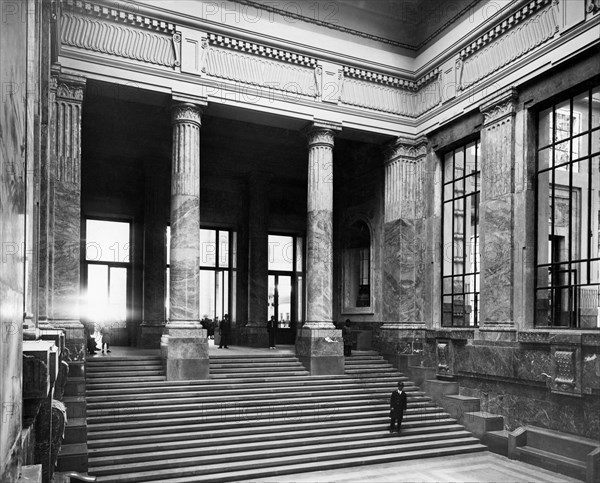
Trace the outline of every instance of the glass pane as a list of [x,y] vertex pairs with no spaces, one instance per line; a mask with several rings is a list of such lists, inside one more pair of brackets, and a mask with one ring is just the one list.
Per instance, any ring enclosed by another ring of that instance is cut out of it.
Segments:
[[575,135],[589,131],[589,91],[573,97],[573,114],[572,118],[573,126],[573,135]]
[[86,260],[93,261],[122,262],[129,263],[130,245],[129,247],[130,231],[130,224],[126,222],[118,222],[99,220],[88,220],[86,222]]
[[298,322],[303,322],[303,302],[304,298],[303,283],[303,276],[298,274],[297,279],[297,290],[296,297],[297,305],[296,318]]
[[206,317],[214,321],[216,316],[215,297],[215,272],[208,270],[200,270],[200,285],[199,304],[200,316],[202,319]]
[[455,198],[463,196],[465,193],[465,189],[464,185],[465,181],[464,178],[462,178],[454,182],[453,197]]
[[108,265],[103,265],[88,264],[87,269],[87,306],[86,311],[87,319],[94,322],[105,320],[106,316],[106,310],[109,301],[108,296]]
[[297,236],[296,241],[296,271],[298,272],[302,272],[303,270],[303,238]]
[[451,294],[452,292],[452,277],[444,277],[443,280],[443,294]]
[[537,257],[539,264],[547,263],[551,263],[550,247],[549,243],[551,232],[551,196],[552,194],[550,182],[551,171],[546,171],[538,175],[538,214],[537,218],[538,226]]
[[465,160],[465,174],[468,175],[474,174],[478,169],[476,161],[476,153],[477,143],[474,142],[467,145],[465,153],[466,157]]
[[588,147],[589,135],[587,134],[583,134],[573,139],[572,148],[572,153],[573,159],[584,157],[589,155]]
[[538,143],[538,147],[542,147],[546,146],[550,144],[550,139],[552,116],[552,107],[541,112],[539,116],[538,129],[538,134],[539,138]]
[[578,288],[577,299],[577,303],[579,314],[579,328],[586,329],[599,327],[600,312],[599,311],[599,287],[595,285],[590,286],[583,286]]
[[443,296],[442,313],[442,324],[445,326],[451,326],[453,321],[453,311],[452,296]]
[[223,267],[225,268],[229,267],[229,231],[219,231],[219,267]]
[[460,199],[454,201],[454,223],[453,240],[454,274],[460,274],[464,273],[465,267],[464,268],[465,246],[465,213],[464,209],[465,205],[465,199]]
[[215,267],[216,263],[216,230],[202,229],[200,231],[200,267]]
[[444,203],[443,208],[443,217],[444,221],[443,232],[442,261],[442,269],[444,275],[452,275],[453,243],[453,238],[452,233],[453,219],[452,202]]
[[572,121],[570,109],[570,102],[571,101],[567,100],[557,106],[555,114],[556,125],[555,128],[555,139],[557,142],[566,139],[570,136],[572,125]]
[[215,295],[216,298],[215,303],[215,312],[221,321],[224,315],[228,312],[228,273],[224,271],[215,272],[215,279],[216,283],[215,290],[216,294]]
[[554,157],[555,156],[554,162],[555,166],[561,166],[560,170],[561,169],[566,169],[564,164],[569,162],[571,159],[571,145],[570,141],[565,141],[561,143],[558,143],[555,147]]
[[600,127],[600,87],[593,88],[592,95],[592,128]]
[[542,289],[536,291],[536,318],[535,316],[537,326],[551,326],[551,319],[552,309],[551,311],[552,299],[551,295],[553,290],[547,289]]
[[232,268],[235,269],[237,268],[237,232],[232,232],[231,243],[232,257],[231,255],[232,264]]
[[553,166],[552,162],[553,162],[552,158],[553,148],[546,148],[539,151],[538,156],[538,170],[543,170]]
[[275,275],[269,275],[268,278],[268,319],[275,315]]
[[591,153],[592,154],[597,154],[600,150],[600,129],[597,129],[591,133],[592,140]]
[[459,179],[465,176],[465,155],[462,148],[455,151],[454,160],[454,179]]
[[444,194],[443,192],[444,201],[448,201],[452,199],[453,197],[453,189],[454,191],[453,183],[449,183],[444,185]]
[[170,269],[171,268],[167,267],[165,277],[166,275],[165,294],[165,316],[168,320],[169,317],[170,301]]
[[293,271],[294,253],[294,241],[292,236],[269,235],[268,239],[269,261],[268,270],[287,271]]
[[291,276],[279,276],[277,289],[278,291],[278,315],[277,319],[279,323],[279,327],[286,328],[290,327],[291,317],[291,305],[292,285]]
[[171,233],[170,226],[166,226],[166,264],[170,266],[170,253],[171,237]]
[[453,152],[450,152],[445,155],[444,164],[444,180],[443,178],[444,183],[450,182],[454,179],[453,170]]
[[110,319],[114,321],[125,322],[127,315],[127,269],[122,267],[110,267],[109,308]]

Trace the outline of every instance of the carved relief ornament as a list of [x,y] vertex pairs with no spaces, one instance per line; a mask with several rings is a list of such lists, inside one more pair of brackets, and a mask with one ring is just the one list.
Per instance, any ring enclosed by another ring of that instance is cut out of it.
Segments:
[[384,148],[385,163],[391,163],[401,158],[409,159],[415,161],[426,156],[427,152],[427,138],[421,137],[414,140],[407,138],[399,138]]
[[516,111],[518,94],[515,88],[511,88],[502,92],[498,95],[494,97],[480,107],[480,110],[483,115],[484,126],[497,123],[501,121],[508,116],[513,115]]
[[305,129],[305,134],[307,138],[307,143],[309,148],[320,146],[324,146],[333,148],[334,144],[334,138],[336,131],[341,131],[341,126],[337,124],[321,121],[312,123],[309,127]]
[[50,88],[56,92],[56,99],[59,100],[75,102],[81,102],[83,101],[86,79],[82,77],[73,76],[69,76],[62,74],[55,76],[51,76]]

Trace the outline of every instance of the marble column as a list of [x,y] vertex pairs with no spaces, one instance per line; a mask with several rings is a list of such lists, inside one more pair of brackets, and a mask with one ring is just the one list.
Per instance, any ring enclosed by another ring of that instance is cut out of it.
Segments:
[[145,167],[145,197],[144,220],[144,243],[143,258],[144,262],[143,287],[143,319],[140,330],[139,346],[143,348],[159,348],[161,338],[165,325],[165,278],[166,256],[166,220],[168,216],[168,210],[164,208],[168,205],[167,184],[168,174],[164,168],[165,163],[161,160],[157,162],[148,162]]
[[334,123],[315,122],[306,131],[309,152],[308,171],[306,281],[307,293],[306,322],[298,334],[296,342],[296,352],[298,357],[312,374],[343,374],[343,344],[341,338],[341,331],[335,328],[332,315],[333,279],[333,160],[334,133],[341,128]]
[[248,185],[248,301],[248,322],[241,332],[247,345],[258,347],[268,347],[268,333],[266,329],[268,314],[268,235],[269,199],[269,189],[270,173],[254,172],[250,174]]
[[421,352],[425,334],[424,307],[426,302],[425,267],[424,258],[427,246],[425,221],[427,195],[424,188],[427,147],[425,138],[412,139],[399,138],[385,148],[384,208],[385,212],[384,231],[383,296],[383,324],[380,335],[380,351],[387,360],[402,371],[406,371],[409,365],[415,364]]
[[514,258],[513,241],[513,228],[514,224],[513,209],[515,147],[515,118],[517,94],[514,87],[501,92],[481,106],[484,121],[481,133],[481,176],[482,182],[480,208],[480,258],[481,262],[480,279],[480,298],[481,302],[480,315],[480,329],[477,337],[490,340],[514,340],[516,335],[514,324],[513,307]]
[[200,205],[199,199],[200,189],[200,143],[201,109],[198,105],[187,103],[175,103],[172,109],[173,139],[170,217],[171,226],[170,253],[170,267],[169,316],[161,342],[161,353],[164,360],[168,380],[186,380],[207,378],[209,373],[208,342],[206,330],[202,329],[199,313]]
[[46,203],[42,208],[45,212],[44,241],[45,268],[40,283],[41,297],[40,328],[52,327],[64,329],[66,334],[66,345],[72,353],[80,353],[85,356],[84,346],[85,342],[84,330],[80,320],[81,224],[81,113],[86,80],[81,77],[66,75],[55,71],[52,76],[49,96],[50,112],[48,131],[48,156],[47,177],[45,181]]

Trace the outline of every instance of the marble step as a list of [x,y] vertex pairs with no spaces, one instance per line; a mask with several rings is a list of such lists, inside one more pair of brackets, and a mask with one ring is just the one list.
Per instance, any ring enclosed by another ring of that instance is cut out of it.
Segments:
[[115,365],[93,366],[87,366],[86,371],[87,375],[99,373],[108,373],[128,371],[132,370],[141,371],[163,371],[163,367],[162,363],[158,364],[129,365]]
[[86,377],[91,379],[94,378],[104,378],[109,379],[116,378],[133,377],[137,378],[139,376],[143,377],[156,376],[164,375],[164,371],[162,368],[157,370],[146,370],[142,369],[136,370],[125,370],[121,369],[118,371],[111,372],[109,371],[100,371],[96,372],[92,371],[88,371]]
[[[109,403],[103,403],[87,404],[87,417],[130,412],[142,413],[160,411],[182,411],[188,409],[196,409],[200,407],[207,410],[217,408],[221,408],[231,401],[207,401],[203,400],[199,403],[196,398],[189,398],[183,401],[177,400],[164,401],[162,405],[156,403],[122,402],[117,404]],[[342,405],[361,404],[388,404],[388,398],[375,395],[363,394],[356,395],[332,395],[318,398],[310,397],[284,397],[259,398],[252,400],[244,400],[243,407],[255,407],[288,405],[301,406],[307,404],[318,404],[326,406],[338,404]],[[408,402],[408,409],[433,406],[433,402]]]
[[210,356],[210,361],[211,367],[213,364],[234,365],[241,365],[244,367],[255,364],[272,364],[294,362],[299,362],[296,356],[291,356],[251,358],[250,357],[244,358],[229,358],[216,356]]
[[[191,478],[187,480],[195,482],[204,481],[235,481],[252,476],[265,476],[282,474],[282,470],[274,470],[274,468],[285,467],[289,472],[308,471],[315,471],[319,469],[354,466],[365,461],[372,464],[426,456],[442,456],[459,453],[481,451],[486,448],[478,443],[461,441],[444,448],[442,443],[411,443],[388,446],[364,447],[343,451],[328,451],[247,461],[231,461],[213,464],[196,464],[196,459],[167,460],[161,464],[167,468],[150,470],[139,468],[140,472],[124,473],[124,469],[114,469],[122,473],[98,478],[99,482],[178,481],[174,476]],[[341,466],[336,466],[336,462],[342,461]]]
[[209,377],[211,379],[221,379],[233,377],[238,377],[251,378],[255,377],[259,378],[264,377],[276,377],[280,375],[292,374],[300,376],[310,374],[305,370],[297,370],[279,371],[267,372],[263,371],[255,372],[229,372],[226,370],[220,370],[210,374]]
[[[203,440],[209,442],[230,439],[237,441],[268,441],[279,440],[284,441],[298,437],[338,435],[344,435],[348,438],[352,438],[355,433],[367,431],[377,431],[385,434],[388,430],[389,424],[389,418],[384,422],[364,418],[340,425],[338,421],[331,425],[324,422],[310,424],[306,423],[292,427],[288,425],[281,425],[262,427],[244,428],[230,427],[213,430],[200,430],[184,432],[177,428],[168,429],[149,435],[116,437],[110,431],[96,434],[93,438],[88,437],[88,447],[102,451],[142,444],[157,445],[181,442]],[[402,428],[405,433],[425,431],[434,428],[438,432],[464,430],[462,426],[458,425],[455,420],[448,418],[444,420],[426,420],[414,422],[403,422]]]
[[[260,434],[254,433],[243,435],[216,437],[212,438],[185,439],[185,434],[180,439],[157,441],[141,441],[136,444],[127,444],[121,445],[113,444],[114,440],[97,440],[91,443],[89,452],[90,460],[97,457],[100,464],[107,459],[127,460],[134,453],[152,454],[159,451],[166,452],[175,452],[191,448],[197,448],[209,452],[218,451],[222,448],[233,445],[243,448],[251,448],[258,444],[266,450],[272,447],[281,447],[282,444],[303,445],[328,442],[332,444],[352,438],[389,438],[387,427],[368,425],[358,427],[343,427],[333,428],[325,434],[319,429],[281,433],[268,433]],[[472,436],[463,427],[457,424],[443,424],[443,425],[419,427],[403,427],[403,437],[415,437],[433,435],[446,439],[461,436]]]
[[[207,437],[213,437],[213,435],[221,435],[228,431],[233,435],[238,434],[269,432],[292,432],[297,430],[318,428],[327,429],[343,424],[348,426],[369,424],[385,426],[389,424],[389,416],[384,411],[374,414],[366,412],[363,413],[349,413],[334,419],[323,413],[323,420],[319,420],[313,415],[302,418],[282,420],[226,421],[218,421],[213,423],[173,424],[172,420],[165,421],[165,424],[146,427],[115,429],[114,425],[110,425],[99,428],[95,425],[88,425],[88,442],[98,439],[123,439],[130,440],[135,437],[142,437],[159,436],[169,433],[175,433],[175,438],[186,432],[190,433],[203,434]],[[439,417],[424,418],[420,415],[406,417],[403,426],[437,425],[442,423],[455,424],[456,420],[452,418],[443,418],[441,413]]]
[[[367,456],[362,458],[316,461],[306,464],[287,465],[279,467],[271,467],[264,469],[243,470],[205,476],[200,476],[169,478],[169,483],[200,483],[205,482],[216,483],[233,482],[257,478],[298,473],[359,466],[379,464],[439,456],[446,456],[485,451],[485,447],[481,445],[470,445],[452,448],[412,451],[398,454]],[[101,481],[111,481],[102,479]]]
[[226,369],[232,372],[240,370],[244,372],[253,371],[259,371],[274,368],[280,369],[281,368],[291,367],[295,368],[300,367],[305,367],[298,361],[281,362],[265,362],[249,364],[233,363],[228,364],[212,363],[210,365],[210,371]]
[[[102,391],[86,391],[87,401],[91,402],[123,400],[129,398],[133,400],[142,399],[174,397],[178,395],[187,396],[194,395],[213,396],[238,395],[249,395],[263,392],[296,393],[303,391],[315,392],[324,391],[352,391],[368,389],[372,392],[390,392],[395,388],[386,382],[382,383],[375,382],[362,384],[358,381],[353,383],[328,384],[323,382],[315,384],[298,384],[286,383],[275,386],[267,383],[259,387],[231,387],[204,386],[196,388],[183,387],[175,389],[172,387],[147,389],[143,387],[114,390],[111,394],[102,394]],[[416,386],[406,386],[405,391],[408,396],[426,395]],[[140,388],[144,388],[144,392],[140,392]]]
[[[215,421],[238,417],[243,421],[260,420],[266,417],[270,419],[280,419],[297,418],[301,415],[311,416],[315,414],[320,417],[326,412],[333,418],[349,412],[355,413],[380,411],[386,415],[389,410],[389,405],[384,403],[377,404],[367,400],[363,404],[355,404],[317,403],[271,405],[264,407],[248,407],[234,403],[227,405],[210,409],[202,407],[188,410],[176,409],[141,413],[134,407],[114,411],[106,414],[102,410],[100,415],[88,415],[87,422],[92,430],[96,430],[100,425],[111,424],[117,425],[121,428],[126,427],[138,427],[157,422],[162,425],[177,420],[200,421],[208,423]],[[442,415],[446,417],[450,415],[434,406],[409,408],[405,411],[405,419],[412,415],[420,415],[424,418],[431,416],[438,417]]]

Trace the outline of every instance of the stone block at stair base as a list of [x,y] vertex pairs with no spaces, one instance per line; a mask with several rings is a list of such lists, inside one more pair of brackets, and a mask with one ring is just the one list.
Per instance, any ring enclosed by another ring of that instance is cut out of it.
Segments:
[[431,379],[435,379],[436,372],[436,368],[432,367],[414,366],[409,366],[406,372],[406,374],[411,382],[412,381],[416,386],[422,387],[424,382]]
[[480,411],[480,399],[475,397],[454,394],[444,396],[441,403],[443,408],[454,418],[458,420],[461,424],[464,417],[465,413],[476,412]]
[[439,404],[442,404],[444,396],[454,394],[458,394],[458,382],[453,382],[445,381],[434,379],[430,379],[423,382],[422,389],[426,392],[427,396],[431,397],[433,401]]
[[510,433],[505,430],[501,430],[497,431],[490,431],[485,434],[482,438],[482,443],[488,447],[490,451],[504,456],[508,456],[508,438]]
[[269,335],[266,326],[261,326],[247,325],[239,328],[238,330],[240,345],[243,345],[251,347],[256,347],[269,348]]
[[138,345],[140,348],[151,349],[156,349],[160,348],[161,343],[161,339],[164,331],[164,325],[146,325],[142,324],[140,328],[140,333]]
[[504,418],[500,415],[493,414],[483,411],[478,411],[476,412],[466,412],[463,418],[463,424],[467,430],[471,432],[475,436],[480,439],[484,436],[486,432],[493,431],[500,431],[504,429]]
[[407,374],[408,372],[409,366],[418,364],[422,358],[418,355],[406,354],[387,354],[383,353],[382,355],[388,362],[402,373]]
[[302,328],[298,333],[296,341],[296,355],[311,375],[338,375],[344,373],[343,341],[341,335],[341,330],[333,329],[320,329]]
[[161,339],[161,354],[166,374],[167,380],[190,380],[207,379],[209,375],[209,350],[206,330],[194,328],[185,328],[177,329],[167,328],[165,334]]

